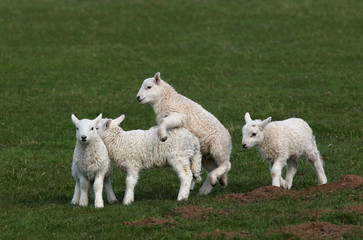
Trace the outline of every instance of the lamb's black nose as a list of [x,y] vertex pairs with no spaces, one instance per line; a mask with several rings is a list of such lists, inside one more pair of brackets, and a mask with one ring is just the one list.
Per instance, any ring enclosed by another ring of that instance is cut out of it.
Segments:
[[87,137],[88,136],[82,135],[81,138],[84,142],[85,141]]
[[137,96],[137,100],[139,103],[141,99],[140,96]]
[[246,144],[242,144],[242,147],[245,149],[247,149],[247,145]]

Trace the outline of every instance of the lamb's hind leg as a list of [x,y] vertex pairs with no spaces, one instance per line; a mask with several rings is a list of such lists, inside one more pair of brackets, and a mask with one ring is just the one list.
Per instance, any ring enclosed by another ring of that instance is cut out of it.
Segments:
[[109,203],[114,203],[118,202],[118,201],[114,193],[111,182],[110,177],[106,178],[105,177],[104,186],[104,190],[106,193],[107,199]]
[[210,180],[210,172],[218,167],[217,165],[211,157],[207,156],[203,156],[202,161],[202,167],[207,171],[208,175],[204,183],[200,189],[198,195],[207,195],[212,191],[213,187]]
[[227,186],[227,174],[230,170],[231,169],[230,156],[231,149],[227,146],[223,146],[218,144],[213,144],[215,145],[212,145],[210,150],[210,154],[214,161],[217,166],[214,170],[212,170],[209,174],[210,181],[213,186],[219,181],[223,187]]
[[71,201],[72,204],[79,204],[80,196],[80,186],[79,179],[77,179],[76,182],[75,186],[74,193],[73,197]]
[[327,178],[324,171],[323,165],[323,161],[319,152],[316,146],[315,140],[313,140],[313,142],[312,146],[307,152],[305,155],[306,158],[310,163],[312,167],[316,173],[318,179],[319,185],[326,184],[327,182]]

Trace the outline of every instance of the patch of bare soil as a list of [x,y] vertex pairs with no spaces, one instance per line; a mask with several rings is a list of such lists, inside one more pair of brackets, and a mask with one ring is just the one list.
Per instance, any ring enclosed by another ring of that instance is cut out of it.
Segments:
[[316,192],[321,193],[329,193],[345,189],[352,189],[357,187],[363,185],[363,177],[358,176],[354,175],[345,175],[340,181],[312,187],[299,191],[287,190],[277,187],[272,186],[262,187],[256,189],[250,192],[243,193],[239,194],[229,194],[217,198],[224,200],[228,199],[232,199],[238,202],[243,203],[255,202],[255,201],[268,199],[273,200],[285,195],[294,198],[298,198],[301,196],[307,196]]
[[175,220],[171,219],[159,219],[151,217],[149,217],[149,218],[141,220],[132,221],[126,222],[124,222],[124,225],[129,226],[139,226],[144,227],[142,226],[153,227],[159,225],[165,225],[169,226],[175,224],[176,222]]
[[232,199],[238,202],[243,203],[247,203],[254,202],[260,200],[268,199],[273,200],[285,195],[289,196],[293,198],[297,198],[300,196],[299,195],[292,191],[286,190],[278,187],[272,186],[268,186],[264,187],[261,187],[254,190],[253,191],[239,194],[231,194],[225,195],[221,197],[223,200],[228,199]]
[[312,187],[305,189],[304,192],[309,192],[307,193],[314,192],[329,193],[344,189],[352,189],[357,187],[361,185],[363,185],[363,177],[358,176],[354,175],[345,175],[340,181]]
[[211,215],[219,214],[220,215],[229,215],[231,211],[227,210],[219,210],[203,207],[191,205],[180,207],[179,207],[172,210],[172,212],[168,214],[168,216],[172,216],[176,213],[181,213],[181,217],[187,219],[198,220],[203,219]]
[[234,237],[243,238],[249,236],[249,233],[241,231],[241,232],[225,231],[217,229],[214,230],[210,232],[205,232],[200,234],[195,237],[198,238],[202,238],[213,237],[217,237],[222,235],[227,238],[236,238]]
[[362,227],[355,226],[351,225],[336,225],[326,222],[308,222],[298,225],[284,226],[277,229],[272,232],[283,234],[290,234],[297,238],[306,239],[343,239],[343,234],[351,231],[354,229],[363,229]]

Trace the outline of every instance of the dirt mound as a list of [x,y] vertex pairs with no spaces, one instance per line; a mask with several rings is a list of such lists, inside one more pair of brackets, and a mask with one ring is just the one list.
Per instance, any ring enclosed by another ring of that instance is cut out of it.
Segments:
[[357,187],[363,184],[363,177],[358,176],[354,175],[345,175],[340,181],[312,187],[303,190],[297,191],[289,190],[285,190],[281,188],[272,186],[262,187],[256,189],[250,192],[238,194],[230,194],[219,197],[216,199],[223,199],[221,200],[232,199],[241,203],[248,203],[267,199],[272,200],[277,199],[282,196],[288,196],[294,198],[298,198],[301,196],[307,196],[316,192],[321,193],[327,193],[334,192],[339,190],[348,189],[352,189]]
[[141,220],[132,221],[128,222],[124,222],[124,225],[129,226],[142,226],[153,227],[159,225],[172,225],[176,223],[177,222],[172,219],[160,219],[149,217],[149,218]]
[[222,196],[221,198],[225,200],[226,199],[232,199],[239,202],[244,203],[254,202],[260,200],[268,199],[273,200],[285,195],[295,198],[299,197],[299,195],[292,191],[286,190],[283,189],[278,187],[272,186],[269,186],[265,187],[261,187],[254,190],[250,192],[239,194],[230,194]]
[[308,222],[298,225],[284,226],[277,229],[272,232],[283,234],[290,234],[297,238],[306,239],[343,239],[343,234],[359,227],[351,225],[336,225],[326,222]]
[[312,187],[302,190],[305,192],[317,192],[326,193],[333,192],[344,189],[350,189],[363,185],[363,177],[358,176],[354,175],[345,175],[340,181]]
[[243,238],[249,236],[249,233],[245,232],[238,232],[228,231],[224,231],[217,229],[210,232],[208,232],[202,233],[196,236],[196,238],[201,238],[214,237],[223,236],[227,238],[236,238],[234,237]]
[[199,220],[213,214],[225,215],[229,215],[231,211],[227,210],[219,210],[203,207],[191,205],[180,207],[179,207],[172,210],[173,211],[166,216],[168,216],[172,217],[176,213],[181,213],[181,217],[186,219]]
[[336,210],[343,211],[351,212],[359,214],[363,214],[363,204],[357,204],[359,205],[355,205],[348,207],[346,207],[339,209]]

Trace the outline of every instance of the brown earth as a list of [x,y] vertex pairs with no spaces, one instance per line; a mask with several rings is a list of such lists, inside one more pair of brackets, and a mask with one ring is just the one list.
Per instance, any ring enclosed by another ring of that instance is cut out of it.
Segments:
[[289,196],[293,198],[297,198],[300,196],[292,191],[286,190],[285,190],[281,188],[273,186],[267,186],[265,187],[261,187],[254,190],[253,191],[239,194],[228,194],[218,198],[222,198],[224,200],[228,199],[232,199],[238,202],[242,203],[246,203],[255,202],[259,200],[264,200],[266,199],[273,200],[285,195]]
[[210,236],[216,237],[224,235],[224,237],[229,238],[236,238],[234,237],[243,238],[249,236],[249,233],[245,232],[238,232],[228,231],[224,231],[217,229],[214,230],[210,232],[208,232],[202,233],[196,236],[196,238],[203,238],[212,237]]
[[363,185],[363,177],[358,176],[354,175],[345,175],[340,181],[317,186],[310,187],[303,190],[304,193],[318,192],[325,193],[334,192],[338,190],[346,189],[350,189]]
[[179,207],[172,210],[172,211],[167,215],[171,217],[177,214],[181,213],[181,217],[185,219],[187,219],[198,220],[203,219],[211,215],[229,215],[231,212],[228,210],[218,210],[210,208],[203,207],[191,205],[180,207]]
[[254,202],[267,199],[272,200],[276,199],[282,196],[288,196],[294,198],[298,198],[301,196],[308,196],[314,193],[329,193],[344,189],[352,189],[357,187],[363,184],[363,177],[358,176],[354,175],[345,175],[340,181],[312,187],[297,191],[290,190],[286,190],[278,187],[270,186],[261,187],[254,190],[250,192],[237,194],[229,194],[216,198],[221,200],[231,199],[241,203],[247,203]]
[[306,239],[343,239],[343,234],[351,231],[354,229],[359,229],[363,230],[363,228],[358,226],[350,225],[336,225],[326,222],[308,222],[298,225],[284,226],[277,229],[273,231],[274,233],[285,234],[290,234],[297,238]]

